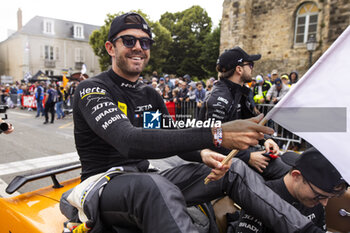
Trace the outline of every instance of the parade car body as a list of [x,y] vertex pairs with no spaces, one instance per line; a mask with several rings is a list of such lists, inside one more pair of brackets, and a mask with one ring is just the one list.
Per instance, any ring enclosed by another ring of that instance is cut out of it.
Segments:
[[62,194],[66,191],[76,186],[80,181],[79,177],[59,183],[56,178],[57,174],[79,168],[81,164],[67,164],[69,165],[55,167],[51,169],[40,171],[36,173],[18,176],[10,183],[5,191],[11,194],[17,190],[26,183],[29,182],[46,177],[51,177],[54,185],[13,197],[9,198],[0,198],[0,225],[1,233],[51,233],[62,233],[63,229],[63,223],[68,220],[61,214],[59,207],[59,202]]
[[[63,223],[68,220],[61,214],[59,207],[59,202],[62,194],[66,191],[76,186],[80,181],[79,177],[59,183],[56,178],[56,175],[65,172],[80,168],[80,163],[75,163],[60,166],[30,174],[15,177],[6,189],[7,193],[13,193],[25,184],[32,181],[46,177],[51,177],[54,185],[30,192],[21,194],[17,196],[9,198],[0,198],[0,233],[62,233],[63,229]],[[338,210],[343,209],[350,212],[350,188],[342,197],[330,199],[326,209],[326,217],[329,230],[343,233],[350,232],[350,216],[341,216]],[[226,232],[226,222],[225,217],[227,212],[231,212],[236,210],[231,200],[225,198],[213,204],[219,228],[221,232]]]

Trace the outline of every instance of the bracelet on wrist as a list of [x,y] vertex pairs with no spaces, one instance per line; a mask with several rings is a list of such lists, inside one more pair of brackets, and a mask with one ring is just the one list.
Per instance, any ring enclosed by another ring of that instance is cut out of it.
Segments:
[[222,143],[222,137],[223,133],[222,132],[222,128],[220,127],[216,127],[212,129],[214,130],[213,131],[214,145],[218,148],[220,148]]

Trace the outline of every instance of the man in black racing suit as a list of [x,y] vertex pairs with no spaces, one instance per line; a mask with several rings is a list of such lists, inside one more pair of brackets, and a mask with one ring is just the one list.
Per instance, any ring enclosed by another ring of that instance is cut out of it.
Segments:
[[[299,210],[301,214],[307,216],[317,226],[324,231],[326,231],[325,213],[324,208],[327,204],[328,200],[333,197],[338,196],[345,192],[347,184],[333,165],[318,151],[312,147],[305,151],[300,155],[293,152],[287,152],[282,155],[282,160],[291,166],[290,172],[280,179],[267,181],[266,184],[285,200]],[[276,233],[277,231],[265,226],[264,222],[243,210],[241,212],[240,219],[237,224],[234,232],[239,233]]]
[[[106,72],[81,82],[77,88],[74,100],[74,130],[76,146],[82,165],[82,181],[96,174],[107,171],[111,167],[122,166],[126,173],[113,177],[107,184],[100,195],[99,210],[101,218],[105,227],[131,225],[136,226],[144,232],[161,233],[183,232],[182,233],[198,232],[184,207],[205,202],[227,195],[246,210],[252,213],[259,211],[258,217],[265,220],[269,226],[280,232],[318,232],[312,223],[263,184],[259,177],[240,160],[234,159],[231,166],[220,164],[225,157],[206,148],[214,148],[213,137],[214,130],[210,128],[195,128],[178,130],[166,129],[142,129],[145,114],[153,114],[149,123],[155,123],[160,114],[166,117],[168,113],[160,96],[152,88],[136,82],[138,77],[149,60],[152,34],[145,20],[137,13],[129,13],[116,17],[112,22],[105,47],[112,59],[112,68]],[[216,137],[216,145],[228,148],[246,149],[250,145],[255,145],[264,133],[271,134],[273,130],[255,123],[261,119],[249,120],[241,120],[225,123],[214,131],[222,131],[222,141]],[[184,159],[201,163],[190,163],[167,170],[161,173],[149,172],[149,159],[169,157],[178,153]],[[204,179],[213,170],[210,184],[204,185]]]
[[[205,100],[200,112],[200,119],[214,119],[222,122],[226,122],[239,119],[247,119],[255,116],[253,99],[249,97],[251,90],[244,84],[251,82],[254,62],[261,58],[261,54],[249,55],[241,48],[237,46],[231,49],[226,50],[218,57],[216,69],[219,73],[219,80],[214,86],[212,91]],[[262,175],[266,179],[275,179],[284,175],[284,164],[278,159],[272,161],[267,157],[262,154],[270,152],[275,154],[279,153],[279,147],[270,137],[266,137],[267,140],[264,142],[265,150],[266,151],[252,147],[247,150],[240,150],[235,157],[242,160]],[[227,155],[230,151],[222,149],[216,151]]]

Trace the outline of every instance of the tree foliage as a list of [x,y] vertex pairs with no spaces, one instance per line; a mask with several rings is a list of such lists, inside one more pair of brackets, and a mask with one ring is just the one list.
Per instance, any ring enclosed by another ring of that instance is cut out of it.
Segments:
[[[154,22],[150,21],[148,16],[139,10],[135,11],[143,16],[149,24],[152,29],[153,37],[156,43],[152,46],[151,53],[151,60],[146,68],[143,73],[150,74],[155,70],[159,73],[166,73],[180,75],[189,74],[194,77],[203,78],[216,75],[215,64],[219,51],[220,28],[217,28],[212,31],[212,22],[206,11],[199,6],[194,6],[181,12],[171,13],[167,12],[163,14],[158,22]],[[99,62],[101,70],[106,70],[110,65],[110,58],[104,47],[105,42],[107,38],[111,22],[118,15],[123,14],[123,12],[116,14],[108,14],[104,24],[100,29],[93,32],[89,42],[92,47],[94,52],[99,58]]]
[[167,59],[165,59],[169,56],[169,52],[168,47],[172,42],[171,33],[163,26],[158,22],[152,24],[152,32],[155,36],[154,38],[155,42],[151,50],[151,57],[149,63],[150,64],[146,67],[144,72],[150,74],[154,71],[158,71],[156,72],[161,73],[163,72],[163,68],[166,64],[167,63]]
[[179,75],[183,75],[187,73],[192,76],[196,76],[201,78],[209,75],[206,71],[202,69],[202,62],[207,59],[201,55],[204,47],[205,38],[212,33],[211,32],[212,23],[210,18],[205,10],[199,6],[194,6],[181,12],[173,13],[166,13],[161,16],[160,23],[172,33],[173,42],[169,47],[170,54],[167,58],[168,62],[164,67],[164,71],[168,73],[175,73]]
[[107,19],[105,19],[105,25],[101,26],[99,30],[96,30],[91,33],[89,40],[89,44],[91,45],[95,55],[99,57],[99,61],[100,69],[103,70],[107,70],[110,65],[110,58],[105,48],[105,43],[107,40],[111,22],[112,22],[116,15],[107,14]]
[[220,27],[218,27],[214,29],[212,33],[208,34],[204,40],[204,46],[203,44],[200,60],[202,61],[202,65],[201,67],[208,75],[209,76],[217,76],[216,66],[217,58],[219,57],[220,37]]

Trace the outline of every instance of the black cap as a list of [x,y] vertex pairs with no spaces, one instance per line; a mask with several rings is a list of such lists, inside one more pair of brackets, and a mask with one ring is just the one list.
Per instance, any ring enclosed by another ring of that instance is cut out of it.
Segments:
[[[108,35],[108,41],[112,41],[115,36],[116,35],[120,32],[124,30],[133,28],[134,29],[140,29],[147,33],[151,39],[152,35],[150,27],[142,16],[138,14],[133,12],[129,12],[122,15],[118,16],[112,21]],[[134,24],[126,23],[126,19],[131,16],[138,16],[141,22],[139,23]]]
[[342,184],[347,184],[335,167],[316,149],[312,147],[305,151],[300,155],[294,152],[287,152],[282,155],[281,158],[285,163],[291,166],[300,171],[304,178],[308,181],[322,190],[329,193],[337,193],[340,191],[335,188]]
[[248,55],[244,50],[237,46],[231,49],[227,50],[226,50],[220,55],[217,61],[218,69],[219,72],[225,72],[233,69],[238,65],[245,61],[255,61],[260,59],[261,55],[260,54],[252,55]]
[[277,86],[281,86],[282,84],[282,80],[280,78],[276,78],[274,84]]

